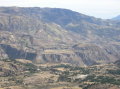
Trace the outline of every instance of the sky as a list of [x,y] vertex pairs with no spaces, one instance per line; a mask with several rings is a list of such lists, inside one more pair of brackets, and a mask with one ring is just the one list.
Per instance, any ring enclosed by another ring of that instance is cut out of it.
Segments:
[[74,11],[81,12],[79,13],[85,14],[91,16],[98,17],[96,18],[110,19],[117,16],[118,15],[120,15],[120,0],[0,0],[0,6],[12,6],[27,7],[44,7],[59,8],[63,8],[70,9]]

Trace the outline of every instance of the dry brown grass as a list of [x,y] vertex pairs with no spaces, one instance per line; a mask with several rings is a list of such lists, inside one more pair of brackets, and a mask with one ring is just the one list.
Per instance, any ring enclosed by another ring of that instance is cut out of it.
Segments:
[[58,77],[57,75],[52,74],[49,72],[39,72],[41,73],[37,73],[30,77],[24,79],[24,83],[27,84],[45,84],[49,82],[49,80],[57,81]]
[[32,63],[32,61],[24,59],[17,59],[15,60],[22,63],[26,63],[24,64],[28,63]]
[[66,69],[64,68],[55,68],[56,70],[61,71],[66,71]]
[[69,54],[73,54],[75,53],[71,50],[46,50],[42,53],[45,54],[63,54],[61,53]]
[[60,87],[50,88],[53,89],[83,89],[81,88],[76,86],[74,87]]
[[12,89],[25,89],[23,87],[17,86],[12,86],[8,88]]

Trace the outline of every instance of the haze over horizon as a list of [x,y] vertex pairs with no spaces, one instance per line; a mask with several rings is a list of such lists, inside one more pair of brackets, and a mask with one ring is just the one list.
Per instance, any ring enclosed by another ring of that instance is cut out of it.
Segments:
[[85,14],[91,16],[93,16],[99,18],[106,19],[110,19],[116,17],[118,15],[120,15],[120,9],[119,11],[120,5],[120,0],[99,0],[101,1],[95,0],[73,0],[75,1],[69,0],[62,0],[64,1],[56,0],[43,0],[45,1],[41,0],[21,0],[23,1],[19,0],[0,0],[0,6],[12,6],[27,7],[44,7],[57,8],[61,8],[70,9],[74,11],[81,12],[79,13]]

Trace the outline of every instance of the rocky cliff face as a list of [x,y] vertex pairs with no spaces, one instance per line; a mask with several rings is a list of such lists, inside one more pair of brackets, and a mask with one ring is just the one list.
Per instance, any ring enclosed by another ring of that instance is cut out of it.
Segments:
[[87,16],[79,13],[64,9],[52,8],[33,8],[5,7],[1,7],[0,10],[0,59],[4,59],[8,58],[13,59],[27,59],[37,63],[60,63],[64,62],[65,63],[69,63],[77,65],[85,65],[102,64],[114,62],[114,61],[119,60],[120,54],[119,56],[120,42],[120,29],[119,22],[115,21],[98,19],[96,18]]

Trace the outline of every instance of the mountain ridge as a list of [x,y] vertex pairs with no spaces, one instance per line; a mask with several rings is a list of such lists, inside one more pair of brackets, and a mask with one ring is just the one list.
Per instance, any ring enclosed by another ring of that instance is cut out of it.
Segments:
[[116,20],[119,21],[120,19],[120,15],[117,16],[113,18],[112,19],[112,20]]
[[[1,45],[7,45],[9,46],[13,49],[17,49],[16,54],[11,54],[11,58],[16,59],[16,55],[18,59],[22,59],[20,58],[32,60],[33,58],[33,62],[40,63],[61,63],[61,62],[74,64],[75,65],[81,65],[79,66],[87,65],[102,64],[111,63],[115,61],[119,60],[120,55],[119,54],[120,42],[119,44],[120,38],[119,39],[120,28],[119,23],[116,21],[99,19],[81,14],[80,13],[65,9],[51,8],[42,8],[34,7],[36,8],[5,7],[1,7],[0,10],[0,44],[1,44],[0,48],[1,58],[10,58],[7,50],[9,50],[6,46],[5,47],[5,48]],[[32,53],[36,56],[34,58],[27,56]],[[14,53],[14,50],[10,50],[10,52]]]

